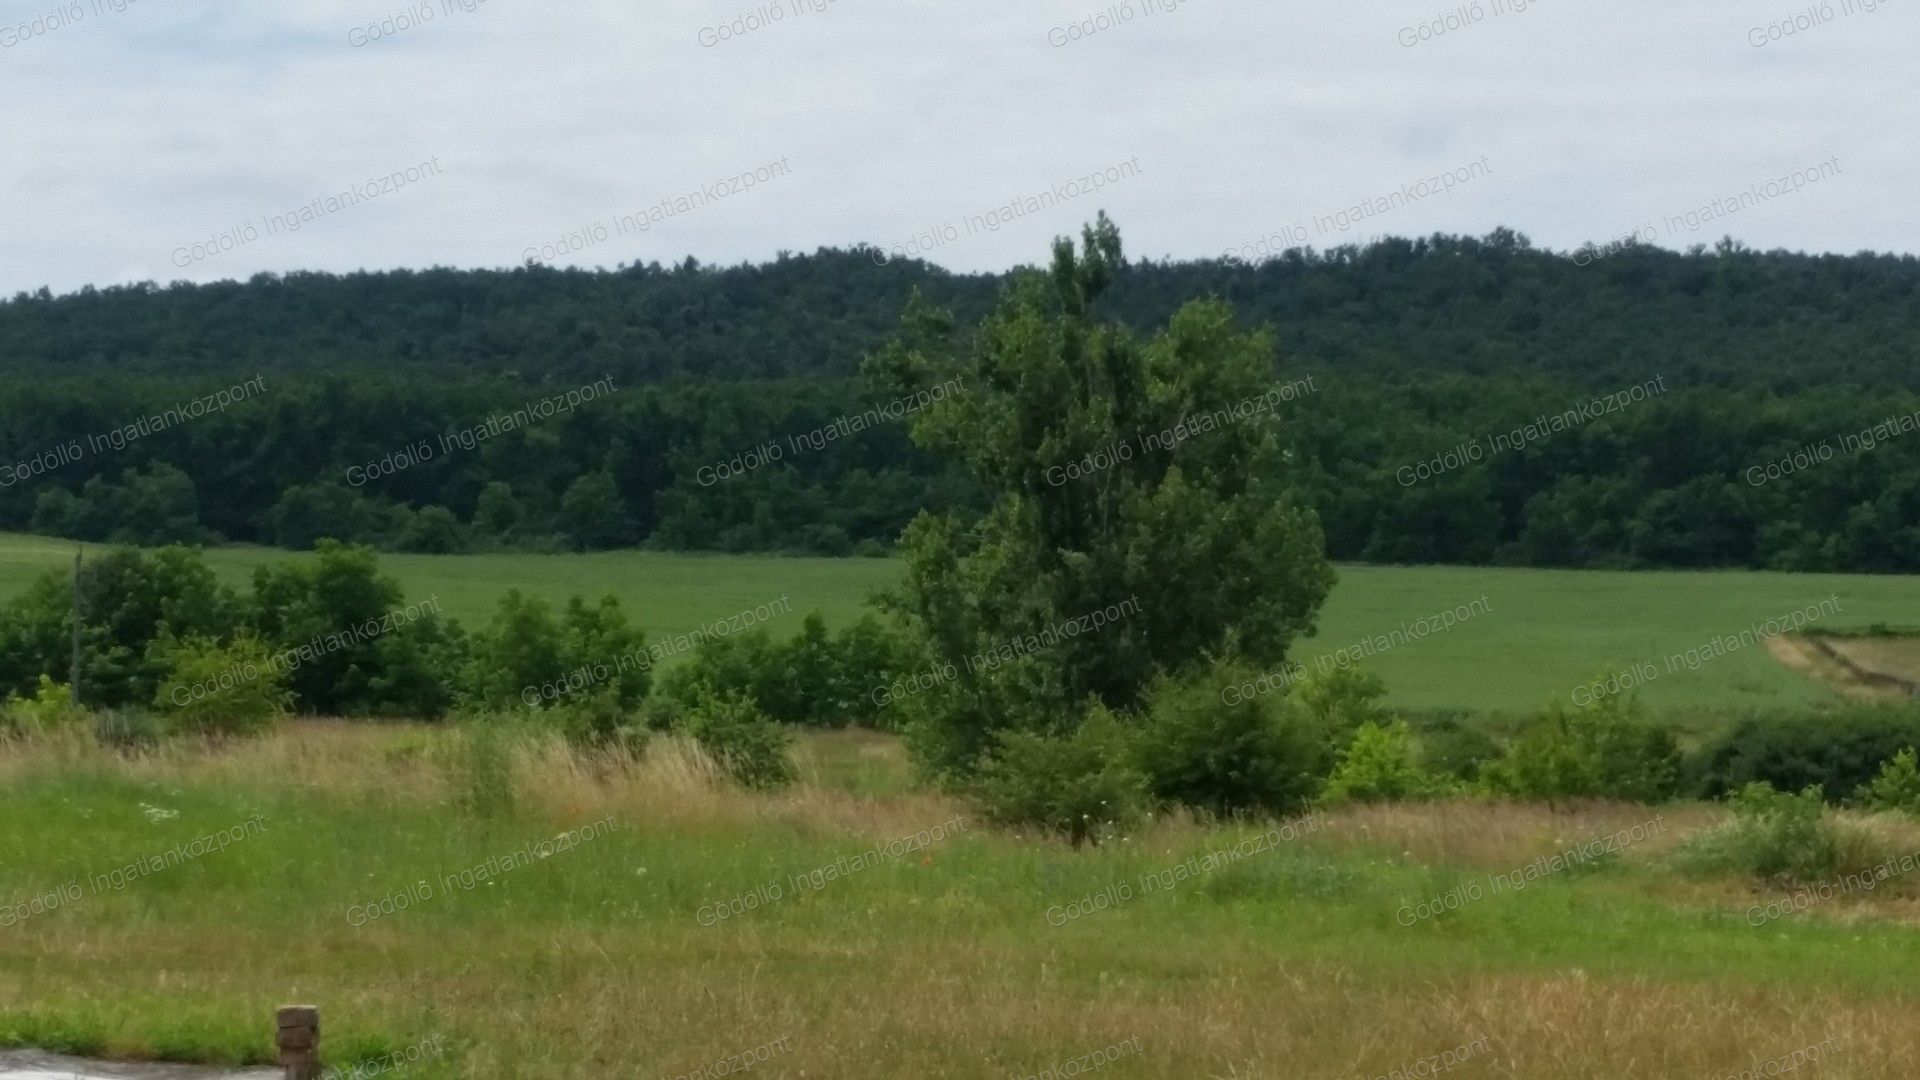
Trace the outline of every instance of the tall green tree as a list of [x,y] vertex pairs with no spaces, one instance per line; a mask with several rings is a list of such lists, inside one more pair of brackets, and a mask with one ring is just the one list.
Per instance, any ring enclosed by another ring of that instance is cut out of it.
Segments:
[[957,334],[952,318],[915,304],[904,337],[868,360],[869,373],[895,393],[921,402],[938,385],[955,389],[916,413],[911,433],[922,447],[953,456],[994,499],[990,511],[971,528],[952,517],[923,512],[905,531],[906,584],[894,600],[941,685],[938,692],[912,696],[914,744],[924,767],[947,776],[973,772],[1002,731],[1072,731],[1091,704],[1129,710],[1157,675],[1188,673],[1224,660],[1278,663],[1296,636],[1307,633],[1334,580],[1315,513],[1296,505],[1280,437],[1282,414],[1271,338],[1239,329],[1229,306],[1215,301],[1190,302],[1149,338],[1107,318],[1101,301],[1127,269],[1116,227],[1102,214],[1077,249],[1069,238],[1055,243],[1050,271],[1022,276],[972,335]]
[[578,547],[585,549],[615,548],[627,539],[626,508],[620,497],[614,476],[601,469],[579,477],[566,491],[560,500],[560,524],[570,540]]

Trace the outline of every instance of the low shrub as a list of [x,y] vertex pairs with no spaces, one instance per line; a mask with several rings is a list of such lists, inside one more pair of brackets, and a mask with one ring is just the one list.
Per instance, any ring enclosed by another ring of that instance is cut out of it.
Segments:
[[1625,695],[1607,695],[1584,707],[1571,709],[1557,702],[1528,725],[1508,748],[1505,757],[1483,769],[1483,785],[1493,793],[1531,799],[1613,798],[1648,803],[1671,799],[1678,790],[1683,756],[1670,729],[1646,719],[1635,700]]
[[38,734],[80,723],[87,717],[85,711],[74,704],[71,687],[67,684],[57,683],[43,673],[32,697],[24,698],[10,694],[0,706],[0,733]]
[[[467,637],[452,620],[440,617],[438,598],[409,598],[399,580],[382,572],[373,550],[320,541],[313,558],[255,568],[251,600],[241,621],[273,649],[291,659],[287,683],[299,711],[323,715],[438,718],[452,706],[467,662]],[[233,621],[212,636],[227,637]]]
[[1745,785],[1730,800],[1734,822],[1695,839],[1684,854],[1698,870],[1738,874],[1776,883],[1806,883],[1831,877],[1842,868],[1843,841],[1838,828],[1829,820],[1822,792],[1816,785],[1796,794],[1778,791],[1761,781]]
[[914,667],[913,658],[906,643],[896,630],[872,616],[866,616],[835,634],[830,657],[833,667],[832,687],[835,714],[841,722],[884,730],[898,730],[897,714],[886,707],[887,698],[882,691],[908,674]]
[[1700,798],[1717,798],[1759,781],[1781,790],[1800,790],[1817,785],[1835,798],[1854,792],[1873,781],[1884,765],[1904,749],[1920,745],[1920,706],[1905,704],[1852,704],[1816,712],[1750,716],[1733,722],[1706,740],[1691,764],[1689,788]]
[[1096,706],[1076,730],[1064,736],[1012,731],[998,736],[995,749],[975,782],[974,790],[987,817],[1001,824],[1035,827],[1067,837],[1074,845],[1095,844],[1141,821],[1148,807],[1147,778],[1130,764],[1132,753],[1129,736],[1111,712]]
[[[199,552],[173,546],[156,552],[116,549],[88,557],[80,575],[80,668],[84,702],[88,707],[142,705],[150,701],[166,666],[151,650],[166,635],[224,637],[242,620],[241,606],[231,589],[221,585]],[[62,673],[72,678],[75,595],[71,570],[48,570],[0,608],[0,691],[32,692],[42,673]]]
[[1399,722],[1384,726],[1369,722],[1362,725],[1345,751],[1327,784],[1321,800],[1326,806],[1354,802],[1418,800],[1442,797],[1457,789],[1458,784],[1447,777],[1429,772],[1416,761],[1414,741],[1407,724]]
[[701,642],[686,660],[662,674],[661,694],[685,707],[710,697],[746,697],[764,714],[797,723],[800,716],[811,716],[811,710],[792,701],[791,673],[781,645],[763,628],[735,635],[709,638]]
[[616,598],[607,595],[593,605],[575,595],[557,616],[547,601],[510,589],[500,600],[487,628],[473,637],[465,682],[474,701],[487,708],[526,707],[548,709],[577,706],[581,700],[609,694],[622,710],[637,707],[651,689],[653,657],[640,630],[629,625]]
[[631,709],[623,705],[617,692],[609,688],[596,693],[584,693],[571,696],[540,714],[541,720],[560,732],[569,743],[577,746],[596,747],[620,743],[637,748],[644,743],[646,731]]
[[808,614],[798,635],[782,643],[764,630],[705,640],[689,660],[663,676],[663,692],[687,702],[702,696],[737,694],[751,698],[767,717],[779,723],[812,727],[836,728],[854,725],[881,728],[890,727],[895,714],[884,708],[881,691],[900,678],[908,667],[904,646],[894,633],[870,615],[830,636],[819,613]]
[[164,660],[167,672],[155,694],[155,703],[176,731],[213,736],[240,736],[268,730],[289,708],[294,695],[285,686],[285,677],[265,645],[251,636],[240,636],[227,645],[202,637],[156,643],[156,653]]
[[1407,720],[1418,749],[1420,763],[1434,774],[1468,783],[1478,782],[1484,769],[1501,758],[1503,752],[1501,744],[1464,714],[1456,713],[1408,714]]
[[1920,817],[1920,764],[1914,748],[1908,746],[1884,764],[1879,774],[1856,792],[1855,801],[1865,809],[1900,813]]
[[1369,723],[1384,725],[1393,718],[1382,704],[1387,688],[1379,678],[1357,667],[1349,666],[1313,673],[1297,680],[1283,699],[1296,718],[1311,723],[1327,735],[1335,752],[1341,750],[1362,725]]
[[687,706],[680,720],[684,728],[735,780],[748,788],[769,788],[782,786],[792,781],[796,772],[789,753],[790,737],[787,731],[767,718],[750,697],[739,694],[712,694],[703,696]]
[[1386,721],[1376,704],[1383,691],[1378,681],[1346,670],[1304,679],[1286,692],[1245,697],[1229,706],[1228,688],[1246,683],[1249,673],[1235,665],[1218,665],[1186,678],[1161,677],[1147,689],[1142,727],[1134,747],[1134,763],[1156,798],[1222,814],[1250,811],[1279,815],[1296,811],[1316,799],[1353,732],[1368,723]]

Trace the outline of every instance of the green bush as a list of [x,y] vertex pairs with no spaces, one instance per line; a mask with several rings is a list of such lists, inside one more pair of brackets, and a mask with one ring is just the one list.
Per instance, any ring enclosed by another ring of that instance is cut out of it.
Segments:
[[738,696],[750,698],[763,713],[795,723],[795,715],[806,712],[806,705],[795,703],[785,682],[789,672],[784,649],[764,628],[702,641],[685,661],[663,673],[661,684],[662,695],[686,706],[713,696]]
[[1280,815],[1293,812],[1316,799],[1352,729],[1375,715],[1371,704],[1380,694],[1379,684],[1339,672],[1323,680],[1306,679],[1286,694],[1271,693],[1242,697],[1228,692],[1248,681],[1250,672],[1233,665],[1217,665],[1193,677],[1157,679],[1148,689],[1141,731],[1134,745],[1134,763],[1156,798],[1222,814],[1250,811]]
[[604,689],[599,692],[571,695],[555,706],[544,711],[541,718],[559,730],[570,743],[579,746],[604,746],[620,742],[635,747],[644,743],[645,729],[633,711],[621,704],[618,694],[611,689]]
[[528,597],[514,587],[500,597],[487,628],[475,634],[469,674],[465,681],[475,702],[494,708],[533,707],[558,701],[565,696],[563,642],[551,608],[544,600]]
[[790,737],[785,729],[769,720],[749,697],[737,694],[706,695],[687,705],[680,720],[685,730],[741,784],[750,788],[774,788],[793,781],[796,771],[789,755]]
[[1502,758],[1502,746],[1465,714],[1439,713],[1408,716],[1409,723],[1420,750],[1421,763],[1433,773],[1469,783],[1479,780],[1484,768]]
[[43,733],[81,721],[87,714],[73,704],[71,686],[54,682],[49,676],[41,675],[34,696],[26,698],[10,694],[0,706],[0,732],[31,734]]
[[973,785],[986,816],[1001,824],[1035,827],[1067,836],[1074,844],[1096,843],[1135,824],[1144,816],[1148,803],[1147,779],[1130,764],[1132,751],[1127,734],[1111,714],[1097,705],[1079,728],[1070,734],[1050,736],[1026,732],[1005,732],[998,736],[995,751]]
[[252,734],[268,729],[287,712],[293,698],[267,647],[250,636],[241,636],[226,645],[201,637],[157,644],[156,652],[167,664],[167,673],[155,695],[155,705],[167,715],[174,730],[205,735],[231,736]]
[[[150,553],[120,548],[86,559],[80,581],[82,699],[89,707],[143,705],[150,701],[164,673],[165,661],[151,652],[155,642],[167,637],[225,637],[242,621],[240,602],[231,590],[219,584],[200,552],[176,547]],[[0,609],[0,692],[31,693],[43,672],[70,675],[73,658],[72,616],[75,605],[71,570],[55,570],[38,577],[24,592]]]
[[319,542],[314,559],[260,567],[254,571],[251,622],[262,639],[291,659],[289,685],[301,710],[327,715],[439,717],[451,707],[465,661],[466,639],[456,626],[439,616],[437,598],[410,602],[397,579],[381,573],[373,550],[326,541]]
[[1449,778],[1429,773],[1416,762],[1412,737],[1406,723],[1400,722],[1385,726],[1372,723],[1363,724],[1343,754],[1322,796],[1322,802],[1328,805],[1356,802],[1415,800],[1443,797],[1457,788]]
[[574,596],[558,619],[545,601],[511,588],[500,600],[488,628],[474,638],[466,683],[473,699],[486,708],[593,709],[588,700],[604,696],[621,710],[636,709],[651,688],[653,655],[639,630],[629,626],[617,600],[609,595],[593,606]]
[[1818,712],[1750,716],[1733,722],[1704,744],[1693,761],[1690,785],[1695,796],[1714,799],[1756,781],[1784,790],[1798,790],[1817,785],[1837,797],[1866,786],[1903,749],[1920,746],[1920,706],[1904,704],[1853,704]]
[[1755,782],[1742,787],[1729,801],[1735,816],[1733,823],[1696,839],[1685,854],[1700,869],[1751,876],[1769,882],[1804,883],[1829,878],[1842,868],[1843,844],[1838,828],[1828,819],[1822,791],[1816,785],[1796,794],[1777,791],[1765,783]]
[[899,632],[870,615],[835,634],[831,655],[832,669],[831,685],[834,714],[843,723],[885,730],[899,730],[897,714],[886,708],[884,689],[912,671],[914,664],[907,644]]
[[1886,763],[1877,776],[1856,792],[1856,801],[1866,809],[1903,813],[1920,818],[1920,764],[1914,748],[1907,747]]
[[689,660],[667,673],[662,679],[662,692],[686,702],[707,695],[739,694],[751,698],[768,717],[783,724],[829,728],[849,726],[890,727],[894,715],[883,707],[884,696],[874,693],[897,680],[907,667],[902,642],[872,615],[830,636],[819,613],[808,614],[798,635],[782,643],[763,630],[705,640]]
[[1379,678],[1357,667],[1347,666],[1313,673],[1297,680],[1285,697],[1289,709],[1326,732],[1336,751],[1343,748],[1362,725],[1369,723],[1380,725],[1390,722],[1392,717],[1381,703],[1386,693],[1385,685]]
[[[372,551],[322,542],[315,559],[256,569],[251,597],[243,599],[218,581],[201,552],[177,547],[151,553],[119,549],[87,560],[79,580],[80,662],[83,699],[89,707],[145,706],[154,700],[171,662],[162,652],[178,640],[196,638],[223,641],[244,627],[285,658],[281,666],[300,709],[326,714],[439,717],[452,703],[466,643],[456,626],[437,617],[437,600],[406,605],[398,581],[380,574]],[[42,671],[67,673],[72,665],[74,593],[70,571],[45,574],[0,611],[0,690],[27,690]]]
[[1532,722],[1510,746],[1503,759],[1483,770],[1486,787],[1495,793],[1533,799],[1609,798],[1649,803],[1672,799],[1678,787],[1682,758],[1672,731],[1646,719],[1635,701],[1626,695],[1608,695],[1583,708],[1569,709],[1557,703]]

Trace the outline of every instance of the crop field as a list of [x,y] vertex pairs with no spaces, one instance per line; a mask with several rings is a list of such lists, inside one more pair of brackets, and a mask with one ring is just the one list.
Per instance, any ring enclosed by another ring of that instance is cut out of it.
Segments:
[[[1320,620],[1319,635],[1296,646],[1294,661],[1310,668],[1349,657],[1384,679],[1394,706],[1512,713],[1567,699],[1582,685],[1618,672],[1652,673],[1635,690],[1652,709],[1679,714],[1826,701],[1835,696],[1825,685],[1773,661],[1763,643],[1715,649],[1715,639],[1732,639],[1769,620],[1810,612],[1809,630],[1920,622],[1920,577],[1744,572],[1607,572],[1495,568],[1346,566]],[[873,593],[892,584],[898,568],[891,560],[699,555],[628,551],[579,555],[382,556],[382,564],[414,598],[438,597],[445,613],[471,626],[483,625],[499,596],[512,587],[560,603],[573,594],[614,595],[648,635],[674,635],[786,597],[791,612],[770,624],[775,633],[793,633],[806,612],[819,609],[833,625],[856,619]],[[30,537],[0,535],[0,600],[15,595],[36,574],[71,564],[73,544]],[[261,548],[213,548],[209,560],[225,581],[244,590],[255,566],[300,556]],[[1446,612],[1456,612],[1450,627],[1436,629]]]
[[[0,928],[0,1043],[104,1056],[238,1063],[266,1061],[272,1007],[295,998],[321,1006],[330,1060],[339,1065],[414,1057],[406,1077],[678,1077],[748,1061],[757,1077],[1028,1077],[1097,1054],[1098,1075],[1116,1077],[1374,1077],[1445,1059],[1459,1078],[1721,1077],[1797,1053],[1825,1058],[1817,1077],[1904,1078],[1920,1050],[1920,985],[1911,968],[1920,883],[1898,880],[1774,919],[1787,893],[1680,869],[1676,853],[1724,812],[1702,805],[1654,808],[1598,803],[1572,809],[1476,802],[1348,808],[1278,823],[1202,828],[1175,814],[1091,851],[987,825],[944,797],[906,791],[898,746],[884,736],[844,732],[807,738],[796,787],[760,796],[717,782],[694,750],[661,737],[640,756],[578,756],[553,741],[521,744],[505,779],[460,731],[305,721],[219,751],[180,742],[132,759],[76,742],[0,746],[0,904],[55,898]],[[222,833],[223,844],[172,866],[139,860]],[[1553,854],[1607,838],[1580,866],[1533,875]],[[1920,849],[1920,828],[1871,818],[1894,849]]]
[[[438,598],[444,613],[470,626],[484,625],[502,594],[512,588],[562,604],[571,595],[615,595],[632,618],[650,633],[678,633],[787,596],[795,616],[817,609],[834,623],[856,618],[871,592],[892,582],[893,565],[889,560],[735,556],[625,551],[575,555],[493,555],[441,556],[382,554],[381,567],[403,583],[410,599]],[[20,535],[0,535],[0,601],[12,597],[44,570],[71,567],[74,543]],[[245,591],[255,567],[302,558],[300,554],[268,548],[233,546],[210,549],[209,563],[224,582]]]

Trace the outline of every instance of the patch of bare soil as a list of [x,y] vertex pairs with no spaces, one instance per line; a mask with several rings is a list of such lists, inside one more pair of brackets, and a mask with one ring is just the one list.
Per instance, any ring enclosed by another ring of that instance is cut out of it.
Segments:
[[[1880,639],[1831,638],[1819,635],[1783,634],[1767,639],[1766,646],[1770,654],[1786,667],[1826,683],[1844,696],[1856,700],[1908,700],[1920,695],[1920,683],[1886,667],[1905,667],[1887,663],[1887,650]],[[1910,642],[1907,647],[1920,653],[1920,642]]]

